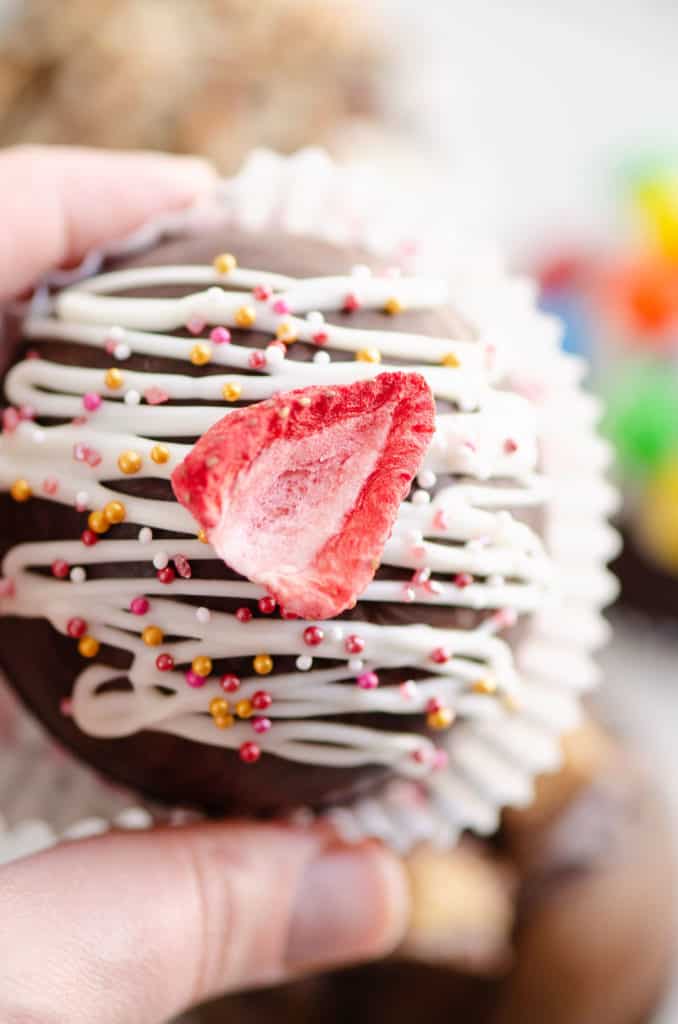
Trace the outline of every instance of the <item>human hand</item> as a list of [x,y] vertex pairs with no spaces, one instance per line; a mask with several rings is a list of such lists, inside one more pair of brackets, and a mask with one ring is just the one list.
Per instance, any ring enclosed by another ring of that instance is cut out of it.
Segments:
[[[375,843],[345,848],[323,825],[303,830],[279,825],[232,822],[162,828],[142,833],[119,833],[67,844],[0,868],[0,1020],[8,1023],[160,1024],[186,1008],[219,993],[278,982],[304,971],[378,956],[389,950],[401,935],[407,911],[405,879],[398,861]],[[89,249],[123,236],[155,214],[185,205],[209,190],[214,175],[202,161],[145,154],[119,154],[69,149],[28,148],[0,153],[0,300],[20,294],[48,269],[79,260]]]

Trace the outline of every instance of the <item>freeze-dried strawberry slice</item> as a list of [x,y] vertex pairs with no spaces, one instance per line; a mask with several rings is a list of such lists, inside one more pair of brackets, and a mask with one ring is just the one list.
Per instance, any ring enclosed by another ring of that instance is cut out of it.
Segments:
[[173,474],[172,483],[177,500],[191,511],[224,561],[238,573],[266,587],[285,611],[309,618],[330,618],[350,606],[371,580],[403,500],[420,465],[434,431],[434,403],[429,387],[419,374],[397,372],[344,386],[302,388],[227,414],[204,435]]

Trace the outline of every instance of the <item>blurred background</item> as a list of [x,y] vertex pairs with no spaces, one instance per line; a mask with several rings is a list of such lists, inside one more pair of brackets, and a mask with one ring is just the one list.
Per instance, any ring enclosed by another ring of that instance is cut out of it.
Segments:
[[[622,582],[622,597],[612,613],[616,639],[603,657],[606,681],[600,700],[608,719],[624,731],[653,765],[674,807],[678,809],[678,692],[678,126],[676,122],[678,7],[669,0],[599,2],[519,0],[504,6],[485,0],[395,0],[367,4],[358,0],[39,0],[0,0],[0,146],[20,142],[75,143],[117,147],[147,147],[205,154],[230,173],[255,144],[290,152],[308,143],[322,143],[340,158],[375,161],[429,195],[452,224],[500,240],[513,267],[537,276],[543,307],[563,317],[566,347],[591,359],[591,384],[609,403],[603,427],[616,452],[615,471],[624,499],[619,519],[627,547],[617,566]],[[678,1021],[678,1000],[669,1001],[657,1021]]]

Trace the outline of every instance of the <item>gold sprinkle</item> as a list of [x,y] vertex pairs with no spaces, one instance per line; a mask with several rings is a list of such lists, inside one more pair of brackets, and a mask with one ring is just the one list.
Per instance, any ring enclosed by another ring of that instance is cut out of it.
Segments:
[[116,390],[122,387],[124,382],[124,378],[123,375],[119,369],[114,367],[107,370],[104,379],[106,387],[111,390]]
[[403,312],[405,307],[399,299],[395,297],[390,297],[386,302],[384,306],[384,312],[390,315],[397,315]]
[[241,396],[242,389],[240,384],[236,382],[226,382],[222,388],[222,397],[227,401],[234,402],[238,400]]
[[207,656],[198,656],[192,660],[192,670],[198,675],[202,677],[208,677],[212,670],[212,660]]
[[497,687],[496,681],[490,677],[483,677],[474,681],[471,688],[473,693],[485,695],[491,695],[496,693]]
[[141,469],[142,463],[142,458],[137,452],[129,450],[120,454],[117,461],[118,466],[121,472],[127,475],[131,475],[136,473]]
[[217,255],[213,261],[213,266],[217,273],[225,275],[229,273],[237,267],[237,261],[234,255],[230,253],[222,253]]
[[145,644],[152,647],[159,646],[164,641],[164,633],[160,627],[154,625],[150,625],[145,627],[142,633],[142,639]]
[[150,455],[151,460],[157,464],[165,464],[170,458],[170,453],[168,448],[160,443],[151,448]]
[[209,543],[207,535],[204,529],[202,527],[197,534],[197,538],[201,543],[205,544]]
[[377,364],[381,362],[381,352],[376,348],[370,347],[356,351],[356,360],[369,363]]
[[17,479],[11,484],[10,493],[14,501],[21,503],[28,501],[32,496],[32,490],[28,482],[24,479]]
[[247,329],[252,327],[256,320],[256,313],[253,307],[246,305],[237,309],[234,315],[234,319],[235,323],[238,327]]
[[240,699],[235,706],[235,711],[237,716],[242,719],[248,719],[253,715],[254,709],[250,700],[248,699]]
[[454,353],[451,352],[442,357],[442,365],[451,368],[458,368],[460,365],[460,361]]
[[272,671],[273,665],[273,660],[270,655],[263,653],[255,656],[253,660],[253,667],[255,672],[260,675],[267,675]]
[[210,362],[212,355],[212,349],[210,345],[204,342],[198,342],[190,349],[189,357],[192,364],[198,366],[203,366]]
[[126,517],[126,509],[124,504],[118,501],[111,501],[104,507],[103,512],[104,516],[108,523],[113,524],[118,524],[124,521]]
[[289,321],[281,321],[276,328],[276,338],[288,344],[294,343],[297,339],[293,326]]
[[85,635],[80,640],[78,644],[78,650],[81,656],[88,658],[93,658],[98,654],[100,647],[100,642],[90,635]]
[[427,716],[427,723],[430,728],[437,730],[443,730],[450,727],[454,720],[454,712],[449,708],[443,707],[431,712]]
[[210,701],[209,708],[210,713],[214,716],[223,716],[228,714],[230,710],[229,702],[225,698],[217,696]]
[[223,715],[213,715],[213,720],[216,727],[221,729],[230,728],[235,725],[235,719],[233,715],[229,714]]
[[103,534],[107,532],[111,525],[104,510],[93,510],[88,517],[88,526],[95,534]]

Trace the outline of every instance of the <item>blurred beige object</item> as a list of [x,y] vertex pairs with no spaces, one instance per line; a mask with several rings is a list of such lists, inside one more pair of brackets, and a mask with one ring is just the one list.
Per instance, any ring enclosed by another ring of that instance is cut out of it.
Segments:
[[223,171],[234,169],[251,147],[266,145],[285,153],[311,142],[332,146],[333,135],[354,118],[369,120],[378,111],[378,84],[384,61],[372,6],[355,0],[175,0],[171,3],[140,0],[25,0],[0,41],[0,145],[26,142],[153,148],[202,154],[214,160]]
[[407,860],[412,896],[412,911],[409,931],[397,954],[409,960],[456,967],[471,973],[491,973],[506,968],[510,959],[511,935],[514,922],[516,878],[509,866],[477,842],[468,839],[452,850],[441,850],[426,846],[419,847]]

